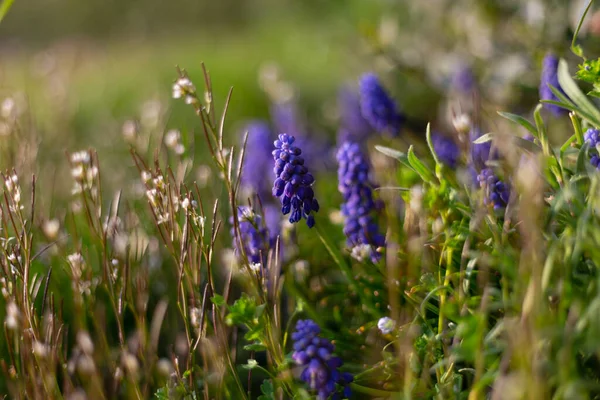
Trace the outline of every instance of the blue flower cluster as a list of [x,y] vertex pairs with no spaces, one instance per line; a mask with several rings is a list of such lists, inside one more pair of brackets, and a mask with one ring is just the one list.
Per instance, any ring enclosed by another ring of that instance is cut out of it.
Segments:
[[595,168],[600,170],[600,158],[598,153],[597,146],[600,142],[600,130],[591,128],[585,132],[584,137],[585,142],[593,152],[590,161]]
[[368,121],[375,130],[382,133],[387,133],[396,136],[400,131],[404,119],[403,115],[399,112],[395,102],[387,93],[375,74],[371,73],[367,73],[362,76],[359,83],[360,91],[361,109],[363,117]]
[[472,93],[476,88],[476,82],[475,77],[472,70],[469,66],[465,65],[461,65],[455,72],[452,78],[451,84],[451,88],[461,94],[468,95],[472,95]]
[[308,226],[313,227],[315,223],[314,217],[311,212],[318,212],[319,208],[319,204],[314,197],[314,193],[311,186],[314,182],[314,178],[308,171],[307,167],[304,166],[304,159],[301,155],[302,152],[300,148],[293,145],[295,137],[285,134],[280,134],[279,139],[274,142],[275,149],[272,153],[275,163],[273,171],[276,177],[273,187],[272,192],[274,196],[279,197],[282,205],[281,211],[285,215],[291,212],[289,219],[290,223],[297,223],[304,217]]
[[[344,232],[347,237],[347,241],[350,246],[367,245],[377,248],[385,245],[385,238],[379,231],[378,226],[371,214],[376,207],[372,192],[372,185],[369,179],[369,164],[358,143],[345,142],[339,148],[336,156],[339,164],[338,173],[338,188],[343,196],[342,213],[345,218]],[[373,250],[372,259],[376,262],[380,254]]]
[[339,395],[337,385],[343,386],[343,390],[342,394],[346,398],[352,394],[349,385],[353,380],[352,374],[346,373],[342,373],[337,370],[343,363],[339,357],[334,356],[335,346],[328,340],[319,336],[320,332],[320,328],[313,320],[299,320],[296,325],[296,332],[292,333],[293,345],[294,352],[292,357],[297,364],[305,367],[300,377],[304,381],[309,385],[310,389],[316,391],[318,400],[339,399]]
[[[549,87],[551,85],[562,93],[565,94],[559,83],[557,73],[559,61],[555,55],[548,53],[543,60],[541,78],[539,93],[541,100],[550,100],[557,101],[559,100]],[[560,116],[566,114],[568,111],[556,105],[550,104],[544,104],[544,107],[556,116]]]
[[263,201],[268,199],[271,189],[270,184],[264,178],[272,168],[272,162],[268,156],[272,148],[273,138],[273,134],[267,122],[259,120],[248,123],[242,132],[248,133],[241,179],[242,186],[249,189],[258,195]]
[[437,133],[432,134],[432,143],[436,154],[441,162],[451,168],[455,168],[458,160],[460,156],[460,150],[452,138]]
[[505,208],[508,203],[510,192],[509,186],[499,179],[498,177],[491,168],[484,168],[479,174],[477,178],[481,187],[484,191],[484,203],[487,205],[491,204],[495,210]]
[[360,98],[359,94],[347,86],[340,91],[338,98],[338,105],[340,116],[340,128],[338,132],[338,142],[350,141],[354,142],[363,143],[373,131],[373,129],[370,124],[363,116],[361,111]]
[[[274,239],[276,236],[271,234],[263,222],[262,216],[254,212],[250,207],[244,206],[238,207],[238,217],[241,243],[244,247],[244,251],[250,264],[260,264],[264,267],[267,263],[266,262],[268,251],[274,244]],[[234,247],[239,254],[239,243],[235,235],[235,231],[233,225],[233,217],[229,219],[232,225],[231,234],[234,239]]]

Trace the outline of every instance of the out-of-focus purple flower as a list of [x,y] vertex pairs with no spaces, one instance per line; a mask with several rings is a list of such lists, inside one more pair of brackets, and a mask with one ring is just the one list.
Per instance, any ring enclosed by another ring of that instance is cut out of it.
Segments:
[[492,205],[494,209],[501,209],[507,206],[510,195],[510,190],[508,185],[501,181],[491,168],[485,168],[478,174],[478,179],[480,186],[484,191],[484,203],[487,205]]
[[[543,60],[540,86],[539,90],[540,100],[547,100],[560,101],[552,91],[549,86],[549,84],[561,92],[561,93],[566,95],[559,84],[557,72],[558,68],[559,60],[555,55],[548,53]],[[568,111],[556,105],[550,104],[544,104],[544,107],[554,115],[557,116],[565,115]]]
[[432,143],[436,154],[441,162],[451,168],[455,168],[458,160],[460,156],[460,150],[452,138],[443,135],[435,132],[432,136]]
[[272,191],[273,195],[280,198],[282,206],[281,212],[285,215],[291,212],[289,222],[294,223],[299,222],[302,218],[306,218],[306,222],[309,227],[314,226],[315,221],[311,211],[318,212],[319,208],[319,203],[314,197],[312,186],[314,182],[314,177],[309,173],[307,168],[304,164],[304,158],[301,156],[302,150],[294,145],[295,138],[285,133],[279,135],[279,139],[274,142],[275,149],[272,153],[275,164],[273,171],[276,177]]
[[498,155],[497,151],[492,151],[491,146],[491,141],[483,143],[472,143],[482,135],[481,129],[477,127],[473,127],[469,133],[470,145],[470,149],[471,163],[475,170],[479,171],[486,168],[486,162],[488,161],[497,159]]
[[355,91],[348,87],[344,87],[340,92],[338,98],[338,106],[340,114],[340,128],[338,132],[338,143],[349,141],[363,143],[373,131],[373,129],[370,124],[363,116],[361,111],[360,98],[359,94]]
[[468,95],[472,93],[476,88],[476,82],[475,77],[471,68],[465,65],[461,65],[455,72],[452,78],[451,85],[452,89],[461,94]]
[[404,119],[397,107],[396,103],[388,94],[375,74],[371,73],[366,73],[361,77],[359,82],[360,92],[360,104],[363,117],[368,121],[375,130],[381,133],[386,133],[395,136],[399,134],[403,120]]
[[231,232],[233,239],[235,251],[241,255],[241,250],[239,247],[240,240],[250,264],[258,264],[263,267],[266,266],[268,253],[273,244],[273,240],[269,237],[270,235],[260,215],[254,212],[250,207],[244,206],[240,206],[237,213],[239,225],[240,236],[239,241],[237,237],[233,226],[234,222],[232,216],[229,221],[232,225]]
[[270,188],[270,182],[264,177],[269,175],[272,168],[272,160],[269,154],[272,149],[272,145],[274,136],[267,122],[258,120],[248,123],[243,131],[244,133],[248,132],[241,181],[242,186],[251,190],[260,196],[261,200],[265,200],[269,198]]
[[369,164],[360,147],[357,143],[345,142],[339,148],[336,156],[339,164],[338,173],[338,189],[342,193],[344,201],[341,210],[345,218],[344,229],[348,245],[354,247],[362,245],[368,245],[372,247],[371,257],[374,262],[381,258],[376,249],[385,245],[385,237],[379,232],[379,228],[371,213],[377,208],[372,193],[373,184],[369,181]]
[[590,161],[593,166],[600,171],[600,159],[598,151],[598,145],[600,142],[600,130],[592,128],[589,128],[584,135],[584,141],[589,147],[592,154]]
[[351,391],[349,385],[353,380],[352,374],[346,373],[342,373],[338,369],[343,363],[339,357],[334,356],[335,346],[328,340],[319,336],[320,332],[320,328],[313,320],[299,320],[296,325],[296,330],[292,335],[294,353],[292,357],[297,364],[305,367],[302,372],[300,378],[309,385],[310,389],[316,392],[318,400],[326,400],[333,396],[339,396],[337,385],[344,387],[342,393],[345,398],[350,397]]
[[331,163],[330,145],[327,141],[325,136],[321,135],[310,134],[307,126],[299,114],[297,105],[293,102],[273,104],[271,108],[272,121],[275,128],[276,132],[284,132],[291,136],[295,137],[295,145],[303,149],[306,161],[313,168],[317,170],[325,170],[330,167]]

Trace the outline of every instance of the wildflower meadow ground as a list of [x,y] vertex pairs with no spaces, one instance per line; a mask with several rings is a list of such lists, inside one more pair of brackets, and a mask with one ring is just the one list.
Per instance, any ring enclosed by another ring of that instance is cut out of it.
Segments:
[[[265,112],[230,121],[245,93],[216,89],[219,70],[210,63],[173,68],[169,103],[148,99],[139,115],[120,121],[118,138],[101,151],[87,145],[68,149],[57,163],[45,162],[39,148],[56,147],[48,132],[72,126],[57,116],[42,123],[34,119],[36,105],[13,93],[0,102],[0,159],[3,166],[0,201],[0,317],[4,323],[0,345],[0,396],[18,399],[469,399],[600,399],[600,107],[600,58],[596,58],[599,13],[591,1],[581,3],[574,23],[565,20],[564,5],[548,1],[460,2],[433,0],[446,14],[409,1],[401,8],[412,18],[428,15],[412,30],[384,15],[377,31],[361,29],[370,61],[319,104],[302,102],[302,86],[286,80],[275,65],[264,66],[257,82],[268,102]],[[440,36],[428,43],[444,21],[455,40]],[[312,118],[311,108],[323,109],[324,118]],[[469,32],[462,35],[460,19],[468,20]],[[508,47],[524,47],[505,57]],[[180,113],[189,124],[168,115]]]

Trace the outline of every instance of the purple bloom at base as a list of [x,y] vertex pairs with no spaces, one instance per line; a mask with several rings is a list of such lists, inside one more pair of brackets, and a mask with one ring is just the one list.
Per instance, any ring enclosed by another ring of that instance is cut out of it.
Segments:
[[280,198],[282,206],[281,212],[285,215],[291,212],[289,219],[289,223],[295,223],[304,218],[309,227],[313,227],[315,222],[314,217],[311,213],[319,211],[319,203],[314,197],[314,192],[312,188],[314,181],[314,177],[309,173],[307,168],[304,164],[304,159],[301,155],[303,151],[298,147],[294,146],[295,137],[285,134],[280,134],[279,139],[274,142],[275,149],[272,153],[275,164],[273,171],[276,177],[273,187],[272,192],[274,196]]
[[492,145],[491,141],[483,143],[472,143],[477,139],[483,135],[479,127],[473,127],[469,133],[470,147],[470,160],[472,165],[477,172],[485,168],[486,168],[486,161],[494,160],[498,158],[498,153],[496,150],[492,151]]
[[600,170],[600,157],[599,157],[597,147],[600,142],[600,130],[592,128],[589,128],[584,135],[584,139],[585,143],[589,146],[590,151],[592,154],[590,160],[591,163],[595,168]]
[[328,340],[319,336],[320,332],[320,328],[313,320],[299,320],[296,325],[296,331],[292,333],[293,346],[294,352],[292,356],[293,360],[299,365],[305,367],[300,375],[300,379],[307,383],[312,391],[316,392],[318,400],[326,400],[331,397],[335,398],[339,398],[338,385],[343,387],[342,394],[346,398],[352,394],[349,385],[353,380],[352,374],[347,373],[343,373],[337,370],[343,363],[339,357],[334,356],[335,346]]
[[432,143],[435,151],[440,161],[444,164],[451,168],[456,167],[458,160],[460,156],[460,150],[452,138],[436,133],[432,134]]
[[461,65],[455,72],[452,78],[451,86],[453,90],[466,95],[471,94],[476,88],[476,83],[474,75],[472,70],[469,66]]
[[[249,263],[254,264],[259,264],[264,267],[267,263],[267,257],[269,249],[274,245],[273,240],[269,237],[269,233],[260,215],[255,213],[250,207],[244,206],[239,206],[237,215],[239,223],[240,239]],[[232,225],[231,232],[235,249],[238,254],[240,253],[238,237],[237,239],[233,225],[233,217],[231,217],[230,222]]]
[[248,133],[244,158],[241,181],[242,186],[251,190],[260,196],[261,200],[269,199],[270,187],[269,181],[264,179],[270,172],[272,168],[272,161],[269,153],[271,150],[274,136],[268,124],[264,121],[257,120],[247,124],[243,131]]
[[[369,164],[360,147],[357,143],[345,142],[339,148],[336,156],[339,164],[338,173],[338,189],[343,196],[344,202],[340,208],[345,218],[344,225],[344,233],[347,238],[347,244],[352,247],[360,245],[370,245],[374,250],[385,245],[385,238],[379,231],[379,227],[371,214],[379,207],[373,199],[372,189],[374,185],[369,181]],[[372,251],[371,259],[375,262],[381,257],[377,251]]]
[[361,143],[365,141],[373,132],[371,125],[363,116],[361,111],[360,98],[359,94],[347,86],[340,91],[338,98],[338,105],[340,116],[340,128],[338,132],[338,143],[346,141],[351,141]]
[[[559,59],[551,53],[547,53],[543,60],[539,92],[540,100],[548,100],[559,101],[558,97],[553,93],[549,86],[549,84],[566,96],[559,83],[557,74]],[[544,104],[544,107],[554,115],[559,116],[567,114],[568,110],[562,108],[556,105],[550,104]]]
[[479,174],[477,179],[478,179],[480,186],[484,191],[484,203],[488,205],[492,204],[494,209],[500,209],[505,208],[508,203],[510,195],[510,191],[509,186],[499,179],[491,168],[484,168]]
[[362,115],[376,131],[383,133],[388,133],[394,136],[398,135],[404,118],[400,113],[394,100],[387,93],[375,74],[371,73],[367,73],[362,76],[359,83],[360,91],[360,102]]

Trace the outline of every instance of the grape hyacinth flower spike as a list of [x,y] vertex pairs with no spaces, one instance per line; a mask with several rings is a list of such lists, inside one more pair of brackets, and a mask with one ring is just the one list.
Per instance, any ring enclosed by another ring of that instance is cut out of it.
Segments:
[[345,142],[338,148],[337,159],[339,164],[338,175],[338,189],[343,196],[344,202],[341,207],[342,213],[345,218],[344,229],[348,245],[354,247],[368,245],[371,249],[371,259],[375,262],[380,258],[380,254],[375,249],[385,246],[385,238],[379,231],[379,227],[371,214],[378,207],[373,198],[372,189],[373,185],[369,179],[369,163],[357,143]]
[[299,320],[296,325],[296,330],[292,335],[294,352],[292,358],[297,364],[305,367],[301,373],[300,378],[309,385],[310,389],[316,392],[318,400],[326,400],[330,398],[338,399],[339,397],[337,386],[343,387],[342,395],[346,398],[352,394],[349,385],[353,380],[352,374],[346,373],[342,373],[337,370],[343,363],[339,357],[334,356],[335,346],[328,340],[319,336],[320,332],[320,328],[313,320]]
[[243,132],[248,134],[246,145],[243,169],[242,170],[241,183],[243,188],[259,195],[261,201],[267,200],[271,190],[271,185],[264,178],[272,168],[272,163],[269,154],[272,148],[272,144],[274,136],[267,122],[259,120],[248,123],[245,127]]
[[[541,100],[546,100],[559,101],[558,97],[554,94],[550,88],[552,86],[566,96],[559,83],[557,74],[558,70],[559,59],[555,55],[548,53],[543,59],[539,93]],[[559,116],[567,114],[567,110],[553,104],[544,104],[544,107],[554,115]]]
[[297,223],[304,217],[308,226],[312,228],[315,223],[314,216],[310,213],[319,211],[319,203],[314,197],[314,192],[312,188],[314,181],[314,177],[309,173],[307,168],[304,164],[304,158],[301,156],[302,152],[300,148],[294,146],[295,137],[284,133],[279,135],[279,139],[274,142],[275,149],[272,153],[275,165],[273,170],[276,178],[273,187],[273,195],[280,198],[282,207],[281,211],[285,216],[290,212],[289,223]]
[[[262,216],[254,212],[250,207],[244,206],[239,206],[237,214],[239,226],[240,240],[249,263],[253,266],[257,264],[264,267],[267,263],[267,254],[269,249],[274,247],[275,240],[269,236],[271,236],[263,222]],[[234,228],[232,226],[231,233],[236,253],[240,253],[239,245]],[[233,225],[233,217],[231,217],[229,222]]]
[[397,136],[400,130],[404,118],[398,110],[396,103],[389,95],[384,88],[375,74],[371,73],[367,73],[362,76],[359,83],[360,91],[360,104],[363,117],[367,120],[376,131]]
[[452,138],[436,133],[432,134],[432,143],[436,154],[441,162],[451,168],[455,168],[458,160],[460,156],[460,150],[459,148]]
[[477,178],[481,187],[484,191],[484,203],[487,205],[492,205],[495,210],[503,209],[507,206],[510,195],[510,189],[508,185],[498,178],[498,177],[491,168],[484,168],[479,174]]

